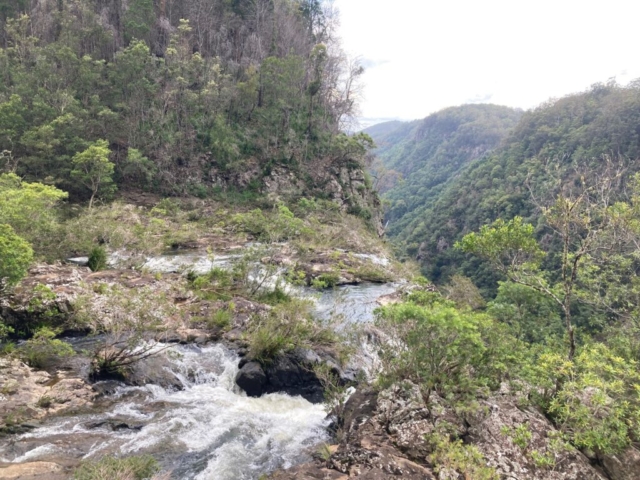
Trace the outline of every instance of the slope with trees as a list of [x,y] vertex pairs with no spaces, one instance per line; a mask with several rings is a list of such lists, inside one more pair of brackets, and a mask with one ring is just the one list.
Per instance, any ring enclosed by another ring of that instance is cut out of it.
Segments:
[[[250,2],[218,0],[99,2],[84,0],[36,2],[4,2],[0,16],[0,167],[14,172],[28,180],[53,184],[69,193],[73,200],[108,195],[115,186],[126,190],[139,189],[174,195],[189,193],[204,196],[218,189],[237,188],[261,191],[264,179],[280,167],[295,174],[305,184],[299,189],[321,191],[328,178],[319,178],[317,160],[322,159],[335,179],[341,169],[360,170],[359,149],[344,141],[341,129],[354,112],[362,66],[344,56],[335,38],[336,12],[318,0],[269,0]],[[88,175],[78,163],[98,141],[114,170]]]
[[447,183],[453,179],[461,169],[495,149],[516,124],[522,113],[503,106],[478,104],[447,108],[422,120],[402,124],[390,130],[375,126],[366,130],[374,139],[377,145],[376,155],[378,159],[373,168],[378,181],[378,186],[388,204],[386,218],[389,222],[387,233],[391,237],[403,237],[414,228],[415,222],[419,220],[438,197]]
[[536,224],[541,212],[536,207],[536,199],[554,197],[560,183],[569,185],[580,180],[580,175],[589,171],[595,174],[607,168],[608,160],[621,161],[631,174],[639,168],[640,140],[638,128],[640,117],[640,86],[636,82],[624,87],[612,83],[595,85],[588,91],[548,102],[524,114],[521,120],[499,149],[480,161],[469,164],[439,192],[438,196],[422,210],[420,217],[403,219],[408,226],[398,234],[397,239],[403,251],[422,262],[424,273],[435,281],[444,281],[452,275],[461,272],[474,278],[482,287],[493,291],[497,277],[485,263],[452,248],[455,242],[465,234],[499,218],[508,219],[518,216]]

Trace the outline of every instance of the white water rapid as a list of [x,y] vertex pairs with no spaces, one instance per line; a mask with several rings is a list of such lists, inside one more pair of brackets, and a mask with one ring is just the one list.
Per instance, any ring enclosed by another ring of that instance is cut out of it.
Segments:
[[184,385],[182,390],[166,389],[156,385],[141,387],[116,387],[115,402],[103,412],[57,418],[30,432],[7,440],[0,444],[0,460],[10,462],[35,461],[60,461],[66,458],[97,458],[105,454],[131,454],[152,453],[161,463],[163,468],[172,472],[171,478],[201,480],[256,479],[263,473],[280,468],[286,468],[309,459],[309,455],[317,445],[326,440],[326,413],[322,405],[314,405],[301,398],[280,394],[272,394],[252,399],[238,391],[234,383],[239,358],[220,344],[201,348],[190,346],[174,346],[162,353],[171,359],[169,370]]

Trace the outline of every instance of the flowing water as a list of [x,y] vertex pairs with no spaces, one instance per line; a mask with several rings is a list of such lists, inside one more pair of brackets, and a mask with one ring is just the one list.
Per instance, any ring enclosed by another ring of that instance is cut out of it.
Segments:
[[280,394],[272,394],[252,399],[237,390],[234,381],[239,359],[220,344],[201,348],[190,346],[175,346],[161,353],[171,358],[171,372],[182,383],[183,389],[166,389],[156,385],[141,387],[118,387],[113,397],[117,402],[103,412],[54,419],[29,433],[12,438],[0,446],[0,461],[14,462],[96,458],[104,454],[129,454],[152,453],[172,474],[172,478],[204,480],[222,479],[253,479],[265,472],[288,467],[307,459],[314,446],[326,439],[326,413],[321,405],[314,405],[301,398]]
[[[163,468],[172,472],[172,478],[197,480],[256,479],[263,473],[292,466],[307,460],[318,445],[327,440],[327,415],[322,405],[313,405],[302,398],[281,394],[273,394],[251,399],[238,390],[234,380],[238,369],[239,357],[220,344],[203,347],[189,346],[172,346],[158,354],[166,357],[165,367],[183,388],[166,388],[156,385],[132,387],[117,384],[114,393],[107,396],[107,404],[89,413],[51,419],[29,433],[0,440],[0,462],[50,461],[64,463],[100,457],[107,454],[127,455],[149,453],[159,460]],[[397,284],[363,284],[338,287],[318,293],[309,289],[295,290],[299,295],[315,299],[318,318],[331,321],[340,328],[350,324],[363,324],[371,321],[378,297],[396,291]],[[148,260],[143,268],[156,272],[190,272],[205,273],[214,267],[229,268],[238,255],[209,257],[202,254],[162,255]],[[375,352],[368,351],[369,346],[363,342],[360,353],[361,367],[367,371],[375,361]],[[386,261],[370,255],[373,263]],[[89,340],[78,339],[76,347]]]

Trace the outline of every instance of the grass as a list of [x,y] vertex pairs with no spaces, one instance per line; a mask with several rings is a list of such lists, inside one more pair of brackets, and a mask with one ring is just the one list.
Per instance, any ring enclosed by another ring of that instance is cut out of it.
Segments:
[[112,457],[103,457],[102,459],[85,463],[78,468],[74,473],[74,480],[140,480],[149,479],[161,469],[156,461],[151,455],[141,455],[122,458]]
[[322,345],[335,346],[339,345],[339,338],[333,330],[316,322],[311,313],[311,303],[306,300],[293,298],[287,303],[280,304],[274,307],[266,318],[254,318],[254,323],[246,335],[249,346],[249,357],[262,363],[269,363],[280,355],[301,347],[310,347]]

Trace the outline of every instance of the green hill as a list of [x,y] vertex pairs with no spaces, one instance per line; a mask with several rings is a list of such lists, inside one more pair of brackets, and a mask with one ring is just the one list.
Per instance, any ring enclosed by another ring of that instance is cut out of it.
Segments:
[[[442,281],[454,273],[461,271],[472,277],[484,288],[493,288],[495,280],[477,260],[469,258],[452,249],[452,245],[466,233],[499,218],[509,219],[516,215],[535,222],[538,215],[531,200],[531,193],[526,185],[528,177],[535,194],[548,191],[548,182],[568,181],[573,166],[579,164],[597,171],[604,155],[628,160],[630,172],[638,170],[638,159],[640,155],[640,84],[634,83],[627,87],[611,84],[594,86],[588,91],[548,102],[524,114],[518,124],[497,150],[475,162],[464,162],[471,154],[466,146],[462,144],[458,175],[439,175],[433,167],[421,183],[411,180],[410,185],[421,185],[426,193],[403,198],[396,192],[409,191],[406,187],[399,186],[385,195],[392,202],[389,217],[392,222],[389,232],[405,253],[420,260],[424,272],[433,280]],[[395,160],[384,160],[390,166],[407,164],[407,159]],[[554,171],[552,179],[548,173],[550,169]],[[439,189],[434,191],[433,184],[439,185]]]
[[[378,126],[366,130],[374,139],[378,147],[376,153],[380,161],[374,169],[379,181],[378,185],[389,205],[387,215],[389,237],[403,239],[410,235],[416,221],[420,220],[442,192],[446,184],[471,162],[478,160],[497,147],[516,124],[521,115],[519,111],[507,107],[492,105],[465,105],[445,109],[424,119],[385,129]],[[393,184],[395,178],[402,179]]]

